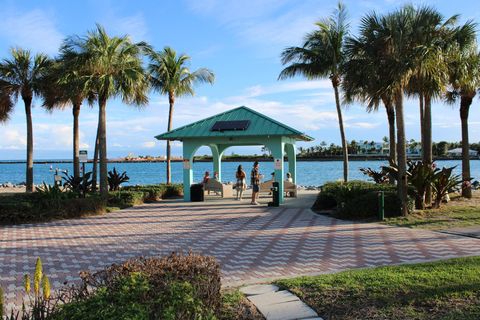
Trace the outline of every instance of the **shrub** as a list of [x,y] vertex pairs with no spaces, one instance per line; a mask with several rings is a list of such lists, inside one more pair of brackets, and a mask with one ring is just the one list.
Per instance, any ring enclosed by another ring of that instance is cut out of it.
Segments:
[[190,253],[186,255],[173,253],[168,256],[160,258],[135,258],[118,265],[115,264],[97,273],[82,272],[81,277],[81,284],[71,287],[63,293],[69,302],[58,309],[54,315],[53,319],[83,319],[87,317],[91,319],[193,319],[213,319],[220,314],[222,303],[220,291],[220,268],[215,258],[197,255]]
[[183,186],[180,184],[169,184],[171,185],[163,184],[159,184],[157,185],[133,186],[127,186],[121,189],[127,191],[139,191],[144,193],[144,202],[153,202],[168,198],[177,197],[183,194]]
[[90,214],[103,214],[106,210],[105,202],[98,196],[94,195],[90,195],[85,198],[75,198],[75,193],[67,192],[53,196],[36,192],[28,194],[15,194],[2,196],[2,200],[0,203],[0,224],[6,224],[29,223],[47,221],[54,219],[74,218]]
[[[383,191],[385,196],[385,216],[396,216],[402,214],[400,209],[401,203],[396,193],[396,186],[387,184],[377,184],[369,182],[355,180],[346,183],[342,182],[328,182],[322,187],[320,192],[313,207],[314,210],[336,209],[335,215],[342,218],[357,219],[376,217],[378,212],[378,191]],[[411,207],[409,199],[409,208]]]
[[114,166],[113,170],[108,172],[108,178],[107,176],[110,191],[118,191],[120,187],[121,184],[129,181],[129,177],[127,175],[125,170],[121,175],[117,172],[115,167]]
[[109,193],[108,205],[121,208],[125,208],[133,206],[142,204],[144,201],[144,193],[139,191],[125,191],[114,191]]
[[69,190],[73,192],[80,193],[86,193],[90,191],[93,183],[92,174],[92,172],[87,172],[84,176],[74,177],[73,175],[69,175],[65,172],[63,178],[64,182],[64,186]]

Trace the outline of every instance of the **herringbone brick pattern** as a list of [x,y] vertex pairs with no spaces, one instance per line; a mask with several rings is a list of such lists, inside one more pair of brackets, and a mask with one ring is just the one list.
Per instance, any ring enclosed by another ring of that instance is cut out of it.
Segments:
[[50,277],[54,288],[66,281],[76,280],[80,270],[96,270],[131,257],[162,255],[177,250],[192,250],[217,257],[222,267],[224,285],[254,282],[264,279],[338,271],[351,268],[423,261],[473,255],[480,255],[480,240],[421,230],[390,227],[372,223],[364,224],[342,221],[314,214],[308,209],[296,209],[253,207],[244,204],[228,205],[196,205],[180,203],[164,203],[140,206],[102,216],[40,224],[0,227],[0,285],[8,292],[7,303],[20,300],[23,273],[33,272],[36,257],[42,257],[45,271]]

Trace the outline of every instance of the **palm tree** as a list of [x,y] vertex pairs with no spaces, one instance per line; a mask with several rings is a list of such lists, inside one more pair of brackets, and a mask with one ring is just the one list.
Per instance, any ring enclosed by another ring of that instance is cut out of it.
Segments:
[[73,167],[74,177],[78,178],[80,175],[79,150],[79,118],[82,102],[87,99],[91,106],[95,98],[95,94],[88,91],[86,80],[86,67],[78,62],[78,56],[74,51],[69,51],[64,48],[61,53],[61,55],[51,67],[47,75],[43,84],[43,98],[44,96],[43,106],[49,111],[56,109],[63,109],[70,105],[72,106],[73,124]]
[[[377,49],[371,42],[375,42],[375,39],[368,39],[367,35],[363,33],[363,38],[357,38],[349,37],[346,41],[346,61],[343,66],[344,80],[342,85],[344,92],[344,98],[347,104],[357,100],[367,105],[367,112],[378,111],[380,103],[384,105],[387,116],[389,131],[389,161],[390,165],[395,165],[396,161],[396,145],[395,122],[394,93],[391,89],[387,90],[384,89],[382,79],[387,76],[388,69],[386,69],[385,62],[382,56],[382,51]],[[362,19],[362,24],[367,26],[375,22],[376,16],[368,15]],[[393,177],[389,182],[394,183]]]
[[31,109],[34,96],[39,95],[41,80],[44,74],[48,69],[51,64],[51,60],[44,54],[37,54],[33,57],[30,51],[19,48],[15,48],[10,51],[11,57],[3,60],[0,64],[0,119],[5,121],[12,110],[20,95],[24,103],[27,127],[27,152],[26,175],[26,192],[33,192],[33,133]]
[[452,48],[449,59],[450,81],[450,88],[452,89],[447,92],[446,97],[447,102],[454,103],[460,100],[460,113],[462,133],[462,177],[464,182],[462,185],[462,196],[468,198],[472,198],[472,193],[470,184],[471,176],[470,172],[469,137],[468,123],[469,109],[475,96],[477,91],[480,87],[480,58],[475,41],[475,37],[474,25],[470,27],[465,25],[467,32],[471,33],[470,41],[462,45],[457,45]]
[[365,51],[365,47],[377,53],[382,62],[381,66],[384,71],[379,76],[378,95],[385,94],[391,98],[395,108],[395,117],[397,129],[397,155],[398,177],[398,194],[401,201],[403,215],[408,215],[408,205],[406,163],[406,146],[404,116],[403,106],[404,94],[411,77],[414,73],[416,64],[419,55],[425,54],[425,48],[418,46],[415,41],[415,36],[423,22],[418,19],[417,10],[413,6],[409,5],[384,16],[379,16],[375,12],[363,18],[361,23],[358,41],[362,43]]
[[[190,71],[187,65],[191,57],[184,54],[177,56],[176,51],[169,47],[165,47],[162,52],[155,52],[151,51],[149,55],[151,60],[148,67],[151,83],[153,89],[164,95],[168,95],[169,105],[169,114],[167,131],[172,131],[172,126],[174,106],[176,97],[188,95],[194,95],[194,85],[200,83],[208,83],[213,84],[215,77],[212,71],[205,68],[201,68],[193,72]],[[171,148],[170,141],[167,140],[166,152],[167,160],[167,173],[166,171],[167,184],[171,183]]]
[[76,53],[78,64],[86,67],[86,74],[82,76],[82,81],[85,81],[87,91],[95,93],[97,97],[99,109],[98,132],[100,164],[100,191],[103,198],[108,197],[107,164],[106,110],[108,98],[120,97],[124,103],[140,106],[145,105],[148,101],[147,93],[148,89],[148,78],[142,66],[141,54],[149,47],[145,42],[133,43],[128,36],[116,37],[110,37],[102,26],[97,24],[97,28],[89,32],[85,38],[70,37],[65,40],[61,51]]
[[329,78],[333,86],[340,131],[342,144],[343,160],[343,175],[344,181],[348,181],[348,156],[347,143],[345,135],[339,91],[339,87],[342,79],[342,71],[341,67],[345,59],[344,50],[344,44],[348,31],[347,14],[343,3],[339,3],[333,15],[326,19],[316,23],[318,29],[313,32],[306,35],[304,43],[302,47],[291,47],[287,48],[283,51],[281,56],[283,65],[290,64],[280,72],[279,79],[285,79],[293,77],[298,74],[302,74],[308,79]]

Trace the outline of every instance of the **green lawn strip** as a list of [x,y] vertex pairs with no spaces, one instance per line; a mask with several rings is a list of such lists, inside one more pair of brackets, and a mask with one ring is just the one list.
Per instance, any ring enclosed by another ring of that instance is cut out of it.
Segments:
[[422,212],[416,212],[411,214],[407,217],[387,218],[384,222],[385,224],[392,225],[416,228],[420,228],[434,230],[439,230],[460,227],[480,226],[480,207],[471,205],[461,205],[457,206],[450,206],[434,210],[425,210]]
[[325,319],[480,319],[480,257],[469,257],[430,263],[372,268],[342,272],[341,273],[281,280],[275,283],[282,287],[289,289],[317,311]]

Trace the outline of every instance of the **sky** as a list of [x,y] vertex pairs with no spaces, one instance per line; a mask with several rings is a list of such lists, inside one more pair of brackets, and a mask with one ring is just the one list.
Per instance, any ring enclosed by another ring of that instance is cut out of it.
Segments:
[[[239,106],[244,105],[285,123],[315,138],[314,142],[297,144],[306,147],[325,141],[329,143],[340,143],[340,137],[332,87],[328,80],[308,81],[301,77],[283,81],[276,80],[281,69],[280,54],[285,47],[301,45],[304,34],[314,29],[314,22],[331,14],[337,1],[289,0],[143,0],[139,1],[117,0],[88,1],[34,0],[0,0],[2,15],[0,22],[0,58],[7,58],[11,47],[29,48],[33,53],[42,52],[54,57],[65,37],[84,34],[100,22],[110,35],[130,35],[134,41],[147,41],[158,51],[167,45],[191,57],[190,69],[194,70],[201,67],[210,68],[217,78],[213,85],[203,84],[197,86],[195,96],[177,98],[172,126],[178,127]],[[152,91],[148,105],[141,108],[123,104],[120,100],[109,100],[107,106],[107,138],[109,159],[129,155],[165,155],[165,142],[155,140],[154,136],[166,131],[168,112],[168,98]],[[41,99],[34,99],[34,159],[66,159],[71,157],[72,139],[72,117],[71,108],[50,113],[41,108]],[[388,135],[386,115],[382,109],[373,113],[367,113],[361,104],[352,104],[343,109],[347,140],[379,140]],[[0,125],[0,159],[25,159],[26,137],[25,117],[23,103],[20,98],[9,122]],[[438,101],[433,104],[433,141],[459,141],[461,136],[458,106],[452,106]],[[355,36],[361,16],[372,11],[386,13],[407,2],[388,0],[344,1],[348,11],[351,34]],[[480,22],[480,6],[473,0],[439,1],[408,2],[417,5],[425,4],[435,6],[445,17],[460,13],[462,22],[472,19]],[[83,105],[80,117],[80,146],[92,156],[99,108]],[[418,101],[406,100],[405,115],[407,138],[420,140]],[[480,105],[477,97],[470,110],[470,142],[480,142]],[[229,148],[226,153],[260,153],[258,146]],[[173,143],[173,153],[181,156],[181,143]],[[196,154],[210,154],[209,150],[204,147]]]

